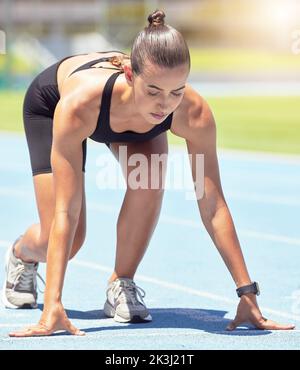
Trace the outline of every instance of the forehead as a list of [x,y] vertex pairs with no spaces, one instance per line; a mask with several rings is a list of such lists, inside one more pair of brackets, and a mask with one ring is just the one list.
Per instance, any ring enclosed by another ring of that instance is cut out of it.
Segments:
[[147,64],[144,69],[142,74],[137,77],[141,80],[141,82],[147,85],[154,85],[162,89],[167,90],[174,90],[184,85],[188,77],[189,71],[187,65],[182,65],[172,68],[166,68],[162,67],[152,64]]

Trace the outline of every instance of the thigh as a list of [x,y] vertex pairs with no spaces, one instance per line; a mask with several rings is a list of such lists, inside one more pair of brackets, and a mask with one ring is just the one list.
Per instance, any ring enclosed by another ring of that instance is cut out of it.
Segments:
[[[52,172],[51,165],[51,155],[52,143],[53,119],[49,117],[35,115],[31,114],[30,116],[24,116],[24,124],[30,159],[31,167],[33,176],[40,174],[50,173]],[[85,172],[86,155],[86,150],[87,140],[84,140],[82,144],[83,166],[81,171]]]

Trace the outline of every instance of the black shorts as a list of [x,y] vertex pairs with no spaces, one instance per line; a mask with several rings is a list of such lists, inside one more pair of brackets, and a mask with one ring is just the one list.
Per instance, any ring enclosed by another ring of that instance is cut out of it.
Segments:
[[[29,152],[32,171],[33,176],[39,174],[52,172],[50,160],[52,144],[52,135],[54,111],[60,98],[57,83],[57,70],[61,61],[54,64],[42,72],[33,80],[26,93],[23,106],[23,121]],[[85,172],[86,154],[86,140],[82,142],[83,160],[83,164],[82,171]]]

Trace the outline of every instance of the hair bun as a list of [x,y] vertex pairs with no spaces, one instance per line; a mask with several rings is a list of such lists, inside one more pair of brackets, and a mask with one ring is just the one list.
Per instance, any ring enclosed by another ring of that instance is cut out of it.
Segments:
[[148,16],[149,27],[154,26],[163,26],[164,24],[165,13],[161,10],[157,10],[159,9],[156,10]]

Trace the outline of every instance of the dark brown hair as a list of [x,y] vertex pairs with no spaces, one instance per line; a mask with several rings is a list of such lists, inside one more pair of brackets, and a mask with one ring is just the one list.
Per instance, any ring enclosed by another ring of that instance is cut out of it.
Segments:
[[145,67],[147,61],[162,67],[172,68],[183,64],[187,64],[190,70],[190,56],[188,47],[181,33],[172,27],[164,23],[165,13],[161,10],[156,10],[148,16],[149,25],[140,32],[135,39],[131,51],[131,65],[133,72],[137,75],[141,74]]

